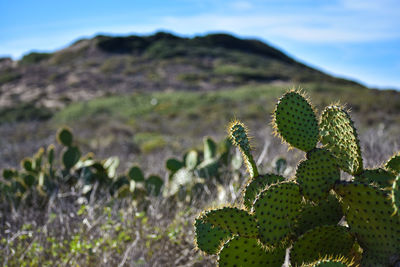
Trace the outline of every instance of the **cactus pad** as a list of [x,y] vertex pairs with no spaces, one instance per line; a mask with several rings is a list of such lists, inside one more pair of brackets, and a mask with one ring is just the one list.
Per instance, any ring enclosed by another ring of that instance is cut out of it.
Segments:
[[255,218],[246,211],[231,207],[225,207],[221,209],[207,211],[202,217],[203,221],[211,223],[213,225],[228,231],[234,234],[247,237],[257,237],[258,233],[257,224]]
[[182,186],[195,182],[195,178],[196,178],[193,174],[193,172],[188,170],[187,168],[182,168],[173,174],[169,183],[168,188],[168,195],[172,195],[178,192],[181,187]]
[[269,185],[284,181],[286,179],[283,177],[278,175],[272,174],[266,174],[264,175],[260,175],[251,179],[245,188],[243,199],[244,206],[249,210],[250,210],[252,206],[254,201],[259,193],[264,190],[267,185]]
[[335,181],[340,180],[340,171],[336,163],[335,159],[329,151],[325,149],[316,148],[307,153],[307,160],[302,161],[298,166],[296,173],[296,179],[300,186],[302,192],[304,196],[313,201],[317,201],[323,198],[326,198],[329,193],[335,182]]
[[302,197],[299,191],[299,186],[293,182],[282,182],[277,184],[272,185],[258,195],[253,207],[258,224],[259,227],[260,241],[267,245],[274,246],[284,243],[285,239],[288,237],[292,230],[291,228],[295,219],[298,215],[301,207]]
[[81,154],[79,148],[74,146],[69,146],[63,154],[62,157],[62,162],[64,166],[66,169],[70,169],[79,161]]
[[305,267],[347,267],[352,266],[354,265],[353,261],[351,261],[348,259],[344,257],[338,257],[328,256],[323,259],[317,261],[308,265],[304,266]]
[[258,176],[258,171],[255,163],[253,158],[251,154],[251,148],[249,140],[248,135],[247,129],[244,124],[239,121],[234,121],[229,125],[228,130],[229,138],[235,146],[237,146],[241,152],[247,169],[250,174],[251,178],[252,177]]
[[220,267],[227,266],[227,267],[234,266],[240,267],[252,266],[269,267],[282,266],[285,260],[285,249],[280,248],[273,250],[267,251],[258,243],[257,239],[236,236],[225,243],[220,252],[218,262]]
[[195,237],[197,248],[208,254],[215,254],[219,251],[223,244],[225,240],[231,237],[231,233],[218,227],[213,227],[211,223],[206,223],[200,219],[196,219],[194,224],[195,228]]
[[391,172],[384,169],[379,168],[377,169],[369,169],[365,170],[360,174],[355,177],[355,180],[359,182],[367,183],[367,184],[371,183],[376,185],[382,188],[383,189],[387,187],[391,187],[392,184],[395,178],[395,175]]
[[313,109],[309,102],[298,92],[293,91],[289,91],[281,97],[276,107],[274,114],[275,129],[279,133],[283,140],[292,146],[307,152],[314,148],[318,141],[318,122]]
[[386,169],[391,171],[395,173],[396,174],[400,174],[400,152],[391,157],[385,165],[385,167]]
[[187,153],[184,161],[187,169],[192,170],[197,166],[198,162],[198,152],[196,150],[192,150]]
[[215,157],[217,152],[217,146],[215,142],[209,137],[205,137],[203,141],[204,145],[204,160],[209,160]]
[[159,195],[161,191],[161,187],[163,186],[163,180],[158,176],[153,175],[151,176],[145,180],[145,187],[149,195],[157,196]]
[[57,140],[60,144],[69,147],[67,146],[72,146],[73,141],[73,137],[72,133],[70,129],[66,127],[62,127],[64,128],[60,128],[57,133]]
[[343,216],[342,210],[339,202],[337,198],[331,193],[326,199],[319,201],[318,205],[309,202],[303,205],[301,211],[297,220],[296,225],[295,232],[297,236],[304,234],[305,232],[318,226],[329,225],[337,225]]
[[197,166],[196,173],[199,177],[206,178],[214,177],[218,175],[218,171],[219,163],[218,159],[209,159],[202,162]]
[[393,207],[396,213],[399,211],[400,207],[400,174],[399,174],[393,184],[392,189],[392,201]]
[[350,183],[342,182],[335,186],[335,191],[341,196],[343,212],[345,213],[346,219],[351,231],[357,234],[357,241],[370,258],[375,258],[377,262],[384,264],[388,264],[389,259],[400,251],[400,216],[392,216],[393,210],[388,194],[384,191],[371,185],[354,182]]
[[128,172],[128,177],[136,182],[143,182],[145,179],[143,173],[139,167],[138,166],[134,166],[130,168]]
[[321,115],[320,128],[321,142],[330,150],[337,159],[337,162],[342,170],[351,174],[356,175],[362,171],[363,166],[361,152],[357,133],[354,124],[349,115],[343,108],[336,106],[328,106]]
[[325,256],[348,256],[354,244],[354,239],[346,227],[333,225],[328,226],[320,226],[308,231],[300,237],[294,244],[290,254],[291,263],[295,266],[300,266],[304,263],[307,264],[315,261]]
[[169,171],[173,172],[173,173],[177,171],[181,168],[184,167],[184,164],[180,161],[174,158],[171,158],[166,161],[166,167]]

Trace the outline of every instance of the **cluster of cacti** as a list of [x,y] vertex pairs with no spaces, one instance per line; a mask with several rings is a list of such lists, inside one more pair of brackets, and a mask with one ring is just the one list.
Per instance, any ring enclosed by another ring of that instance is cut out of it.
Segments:
[[203,138],[203,151],[200,151],[192,149],[184,155],[182,161],[174,158],[167,159],[166,167],[169,171],[169,183],[165,190],[165,196],[177,195],[179,200],[185,200],[189,201],[196,198],[204,192],[204,186],[212,186],[212,183],[219,183],[223,182],[219,174],[223,171],[224,167],[228,167],[233,174],[239,174],[239,170],[242,164],[243,163],[239,155],[230,153],[232,145],[230,141],[227,139],[218,144],[209,137]]
[[[274,112],[273,124],[277,134],[291,147],[305,151],[305,158],[298,164],[295,176],[289,179],[277,174],[260,174],[253,159],[246,126],[237,120],[229,125],[229,134],[232,141],[240,150],[250,176],[240,200],[235,206],[229,206],[203,212],[195,220],[196,243],[198,248],[208,254],[217,254],[219,266],[282,266],[287,255],[291,266],[389,266],[400,262],[400,216],[394,214],[399,207],[399,182],[400,172],[399,155],[392,157],[382,168],[372,169],[364,169],[360,146],[355,127],[347,112],[343,107],[336,105],[328,106],[322,113],[319,120],[314,109],[306,98],[298,91],[289,91],[280,98]],[[341,178],[341,170],[354,177],[346,180]]]
[[130,197],[139,202],[143,202],[148,196],[160,196],[164,182],[159,176],[155,175],[151,175],[146,179],[140,167],[135,165],[130,168],[126,174],[119,176],[111,186],[110,191],[111,195],[121,198],[122,197]]
[[[96,160],[93,153],[89,153],[82,157],[79,147],[75,143],[73,135],[70,129],[63,127],[57,133],[57,141],[62,147],[60,154],[60,162],[56,161],[55,149],[54,145],[50,145],[45,151],[42,147],[32,158],[26,158],[21,161],[21,170],[9,169],[3,169],[3,180],[0,180],[1,198],[16,207],[23,200],[29,200],[35,195],[35,201],[42,200],[42,205],[62,187],[70,188],[74,186],[74,190],[84,196],[89,197],[94,187],[108,187],[113,195],[121,196],[129,191],[130,195],[135,194],[135,196],[144,195],[158,195],[163,184],[163,180],[157,176],[151,176],[145,180],[141,171],[138,167],[133,167],[127,175],[117,176],[116,170],[119,164],[119,159],[116,157],[111,157],[104,160]],[[128,183],[130,187],[128,191],[125,190]],[[129,183],[134,180],[135,184]]]
[[15,206],[18,205],[21,200],[29,199],[35,194],[42,199],[46,199],[55,190],[57,185],[54,180],[55,178],[54,157],[54,146],[50,145],[47,149],[41,148],[38,151],[32,158],[26,158],[21,161],[21,168],[19,171],[14,169],[3,169],[3,175],[4,181],[0,182],[0,186],[3,198],[4,198]]

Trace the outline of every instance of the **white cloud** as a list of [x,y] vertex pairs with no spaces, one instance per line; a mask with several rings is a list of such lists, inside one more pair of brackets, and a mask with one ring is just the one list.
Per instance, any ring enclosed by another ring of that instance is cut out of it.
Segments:
[[249,10],[253,8],[253,4],[251,2],[247,1],[236,1],[232,3],[231,6],[233,9],[241,11]]

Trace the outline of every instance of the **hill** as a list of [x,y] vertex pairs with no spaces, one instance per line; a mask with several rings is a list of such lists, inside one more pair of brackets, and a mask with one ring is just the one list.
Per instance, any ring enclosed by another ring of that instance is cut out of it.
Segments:
[[257,40],[240,39],[226,34],[214,34],[190,38],[184,38],[161,32],[150,36],[127,36],[123,37],[97,36],[91,39],[82,39],[63,49],[52,53],[29,53],[17,62],[6,58],[0,59],[0,134],[5,137],[0,143],[4,164],[8,166],[16,165],[20,159],[33,153],[40,146],[54,141],[48,137],[54,135],[55,129],[65,123],[74,128],[83,145],[90,149],[109,156],[115,154],[140,161],[147,161],[149,153],[160,155],[160,151],[179,154],[190,146],[196,145],[203,135],[224,136],[224,125],[235,116],[245,120],[248,125],[270,122],[264,115],[272,111],[276,98],[289,88],[304,88],[319,108],[339,99],[352,110],[360,129],[382,125],[393,133],[399,132],[400,112],[400,93],[395,91],[369,89],[355,82],[331,76],[297,61],[277,49]]
[[[52,109],[62,107],[71,102],[86,100],[101,96],[139,92],[179,90],[206,91],[255,83],[289,82],[294,84],[312,82],[343,84],[361,86],[349,81],[332,77],[296,61],[274,48],[260,41],[239,39],[233,36],[224,34],[215,34],[192,38],[182,38],[166,33],[159,33],[149,36],[135,36],[119,37],[97,36],[92,39],[85,39],[77,41],[67,48],[51,53],[41,53],[33,52],[26,55],[19,61],[15,62],[6,59],[0,60],[0,108],[23,106],[34,101],[36,107]],[[46,114],[38,114],[39,119]]]

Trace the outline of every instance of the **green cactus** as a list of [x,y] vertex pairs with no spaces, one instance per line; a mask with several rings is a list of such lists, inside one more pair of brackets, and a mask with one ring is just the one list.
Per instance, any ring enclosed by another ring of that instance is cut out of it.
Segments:
[[367,169],[362,171],[359,175],[355,176],[355,180],[361,182],[368,183],[368,184],[372,183],[382,188],[382,189],[389,188],[390,188],[396,176],[391,172],[381,168],[376,168],[378,169]]
[[321,255],[339,256],[348,257],[354,244],[354,237],[351,235],[346,227],[334,225],[325,225],[316,227],[308,231],[301,236],[299,238],[294,244],[290,254],[291,263],[295,266],[300,266],[304,264],[310,263],[320,259]]
[[314,111],[312,107],[305,97],[300,92],[294,91],[289,91],[280,98],[274,112],[274,120],[276,132],[282,137],[282,140],[286,141],[291,146],[300,149],[306,152],[309,151],[315,147],[318,141],[318,122]]
[[392,216],[393,212],[391,202],[386,192],[376,187],[362,183],[356,182],[341,182],[335,186],[335,190],[342,200],[342,208],[351,232],[357,235],[357,241],[364,250],[370,257],[383,264],[389,264],[389,259],[399,253],[400,249],[400,218],[397,216]]
[[317,204],[310,202],[304,203],[302,207],[299,215],[296,221],[295,230],[294,230],[296,235],[299,236],[303,234],[307,231],[319,226],[330,225],[337,225],[342,218],[343,217],[343,213],[339,202],[335,195],[331,194],[325,199],[321,200]]
[[[235,121],[229,125],[229,135],[232,143],[238,147],[242,154],[250,175],[239,203],[243,203],[244,210],[229,208],[208,211],[199,218],[209,224],[209,229],[226,230],[224,238],[229,239],[228,234],[233,235],[219,251],[223,238],[218,241],[212,252],[219,255],[218,263],[222,266],[255,266],[263,264],[267,251],[282,251],[290,249],[290,266],[389,266],[400,260],[400,216],[392,214],[399,208],[399,175],[393,183],[397,170],[397,155],[391,158],[384,167],[364,171],[362,157],[356,130],[350,116],[343,108],[336,105],[326,108],[321,116],[319,125],[311,105],[299,92],[289,91],[280,100],[276,107],[274,117],[274,127],[284,141],[290,145],[306,152],[306,158],[297,165],[295,179],[288,180],[280,176],[283,172],[277,170],[277,174],[259,174],[252,156],[246,128],[241,122]],[[198,230],[202,227],[196,222],[196,240],[212,240],[213,233]],[[348,182],[341,181],[340,170],[355,175]],[[273,266],[281,266],[282,261],[278,260]]]
[[257,237],[258,233],[256,221],[253,215],[249,214],[246,210],[241,210],[237,208],[229,207],[223,207],[225,208],[215,210],[207,211],[201,218],[203,221],[211,223],[212,225],[228,231],[231,233],[246,237]]
[[335,159],[328,150],[321,148],[315,148],[307,153],[307,159],[299,163],[296,173],[296,179],[300,186],[303,193],[305,197],[312,201],[317,201],[327,197],[335,182],[340,179],[340,171],[335,161]]
[[166,161],[166,166],[169,173],[169,182],[164,191],[164,196],[169,197],[175,195],[177,196],[177,200],[182,201],[190,202],[197,196],[198,196],[207,188],[215,189],[217,185],[224,182],[220,177],[221,170],[229,166],[232,170],[234,175],[238,175],[241,164],[241,158],[231,155],[231,146],[230,141],[225,139],[217,145],[210,137],[203,138],[203,151],[191,150],[185,154],[182,161],[172,158]]
[[235,236],[235,237],[226,242],[219,253],[219,257],[218,262],[220,266],[227,266],[231,267],[236,266],[256,266],[269,267],[280,266],[284,263],[285,257],[285,249],[279,248],[267,250],[256,239],[252,238],[248,238],[240,236]]
[[279,175],[271,174],[266,174],[264,175],[260,175],[249,180],[249,181],[245,188],[243,198],[244,206],[249,210],[250,210],[258,194],[264,190],[266,186],[268,186],[285,180],[285,178]]
[[390,171],[391,171],[396,174],[400,174],[400,152],[394,155],[389,159],[385,165],[385,168]]
[[192,150],[188,152],[185,158],[185,164],[186,168],[190,170],[194,170],[195,169],[199,162],[198,156],[198,152],[196,150]]
[[394,182],[393,183],[391,195],[392,202],[394,210],[394,213],[398,213],[399,214],[398,212],[400,208],[400,173],[396,178]]
[[67,128],[69,127],[64,127],[59,129],[56,136],[57,136],[57,140],[59,143],[60,144],[67,147],[72,146],[73,142],[73,135],[71,129]]
[[204,145],[204,160],[206,160],[206,161],[214,158],[217,154],[217,144],[209,137],[205,137],[203,141]]
[[196,232],[196,244],[197,248],[208,254],[217,254],[224,243],[227,240],[232,236],[229,232],[218,227],[214,226],[210,223],[206,223],[201,218],[197,218],[194,225]]
[[335,106],[326,107],[321,116],[320,123],[320,132],[322,144],[334,154],[341,169],[351,174],[356,175],[361,173],[363,166],[360,147],[357,132],[354,126],[354,124],[349,115],[342,107],[333,105]]
[[248,135],[248,131],[244,124],[236,120],[229,125],[228,130],[229,137],[233,144],[238,147],[241,152],[248,171],[251,177],[255,177],[259,175],[257,167],[255,162],[251,153],[251,147]]
[[255,216],[258,223],[260,241],[267,246],[272,246],[285,245],[286,240],[292,232],[293,228],[291,227],[295,224],[295,220],[300,211],[302,200],[298,184],[291,182],[283,182],[272,185],[258,195],[253,205]]

